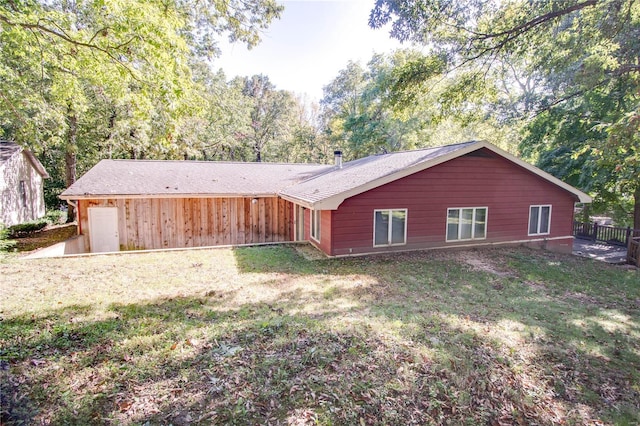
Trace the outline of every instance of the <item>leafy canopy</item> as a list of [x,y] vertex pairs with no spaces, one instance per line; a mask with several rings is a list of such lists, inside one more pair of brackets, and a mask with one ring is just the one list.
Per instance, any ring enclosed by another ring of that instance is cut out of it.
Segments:
[[[491,114],[504,123],[522,123],[524,133],[520,147],[523,153],[559,177],[570,181],[593,193],[600,201],[622,206],[634,199],[634,226],[640,229],[640,162],[637,133],[640,97],[640,3],[634,0],[591,0],[511,1],[473,0],[466,2],[450,0],[377,0],[370,16],[370,25],[376,29],[390,23],[392,36],[403,41],[413,41],[424,45],[430,55],[397,70],[399,77],[391,88],[391,98],[400,106],[411,104],[425,92],[424,83],[443,72],[461,83],[448,88],[449,105],[443,107],[469,106],[468,99],[487,97],[485,104],[472,106]],[[493,94],[501,84],[508,95],[494,99]]]

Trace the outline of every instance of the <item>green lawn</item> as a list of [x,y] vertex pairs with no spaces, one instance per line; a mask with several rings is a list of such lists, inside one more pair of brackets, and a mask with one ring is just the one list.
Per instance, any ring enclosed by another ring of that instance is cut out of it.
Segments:
[[165,424],[402,425],[447,424],[455,425],[640,424],[640,273],[584,259],[521,248],[414,253],[345,259],[306,260],[291,246],[272,247],[148,253],[27,261],[11,256],[0,259],[0,353],[2,381],[2,424]]

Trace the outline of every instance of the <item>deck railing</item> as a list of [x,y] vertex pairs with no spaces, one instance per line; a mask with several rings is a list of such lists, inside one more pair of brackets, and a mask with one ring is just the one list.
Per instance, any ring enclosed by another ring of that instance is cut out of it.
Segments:
[[627,254],[627,262],[631,264],[635,264],[636,267],[640,267],[640,237],[635,237],[629,239]]
[[618,245],[627,247],[631,239],[635,237],[640,237],[640,229],[637,229],[600,225],[596,223],[588,223],[574,221],[573,231],[574,237],[590,239],[593,241],[601,241],[610,244]]

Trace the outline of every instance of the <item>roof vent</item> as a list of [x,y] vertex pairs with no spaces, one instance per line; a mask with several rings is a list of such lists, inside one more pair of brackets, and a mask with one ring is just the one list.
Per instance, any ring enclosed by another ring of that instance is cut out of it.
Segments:
[[341,169],[342,167],[342,151],[338,150],[334,151],[335,166],[336,166]]

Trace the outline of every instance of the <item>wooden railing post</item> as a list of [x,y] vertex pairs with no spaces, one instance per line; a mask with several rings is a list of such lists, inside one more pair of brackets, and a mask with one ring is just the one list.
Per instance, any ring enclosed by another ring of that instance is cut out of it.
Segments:
[[593,234],[592,238],[594,242],[597,240],[598,224],[597,222],[594,222],[593,227]]
[[627,262],[633,264],[637,267],[640,267],[640,237],[638,238],[631,236],[628,243],[627,252]]
[[626,230],[625,244],[626,242],[627,246],[631,238],[631,228],[629,225]]

